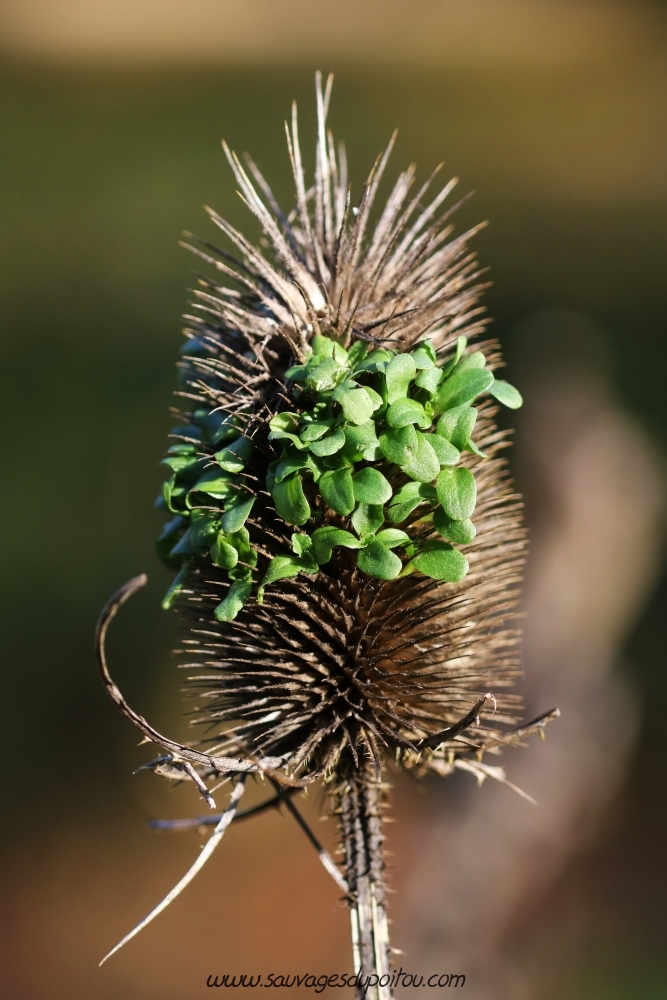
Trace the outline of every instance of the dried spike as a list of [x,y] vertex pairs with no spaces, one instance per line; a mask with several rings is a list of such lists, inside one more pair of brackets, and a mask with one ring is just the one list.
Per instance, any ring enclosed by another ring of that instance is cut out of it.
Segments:
[[238,803],[244,790],[245,775],[238,779],[226,809],[222,814],[215,830],[191,867],[185,875],[160,903],[102,959],[99,965],[103,964],[150,923],[174,901],[204,866],[221,840],[234,817]]

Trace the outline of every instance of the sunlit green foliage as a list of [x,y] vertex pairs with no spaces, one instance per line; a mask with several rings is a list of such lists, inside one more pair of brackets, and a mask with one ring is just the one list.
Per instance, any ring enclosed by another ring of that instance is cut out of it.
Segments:
[[[173,472],[158,503],[173,514],[157,543],[162,560],[180,570],[162,605],[169,608],[182,589],[189,559],[209,554],[214,564],[226,571],[232,587],[215,612],[219,620],[232,621],[253,593],[261,604],[266,586],[301,573],[317,574],[339,547],[356,550],[356,565],[364,574],[386,581],[417,571],[437,580],[458,582],[468,573],[468,561],[459,549],[475,539],[474,514],[477,490],[474,474],[461,460],[465,451],[485,458],[472,439],[477,415],[473,402],[486,392],[513,409],[521,406],[521,396],[513,386],[494,378],[481,351],[466,352],[466,337],[459,337],[454,355],[440,364],[430,340],[424,339],[409,354],[357,340],[348,350],[326,336],[315,335],[309,356],[285,372],[284,397],[293,401],[293,408],[275,413],[268,423],[268,449],[261,450],[243,434],[235,419],[219,411],[195,410],[191,424],[172,430],[177,440],[162,463]],[[270,497],[280,519],[301,530],[292,534],[292,551],[265,558],[253,547],[245,524],[256,504]],[[267,487],[262,499],[252,488],[253,476]],[[431,526],[442,540],[424,537],[423,526]],[[406,523],[420,506],[416,520]]]

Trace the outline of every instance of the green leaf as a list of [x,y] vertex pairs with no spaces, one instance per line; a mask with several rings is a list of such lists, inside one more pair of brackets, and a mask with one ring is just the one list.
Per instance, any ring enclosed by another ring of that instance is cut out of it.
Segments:
[[269,440],[289,439],[295,446],[299,450],[305,450],[308,446],[306,443],[302,442],[298,436],[300,418],[298,414],[292,413],[287,411],[283,411],[273,417],[269,423],[270,431]]
[[393,403],[388,409],[386,416],[387,421],[391,427],[397,428],[405,426],[409,424],[417,424],[422,428],[429,428],[431,421],[427,415],[422,404],[415,400],[408,398],[402,398]]
[[335,340],[319,334],[315,334],[312,340],[312,345],[313,356],[316,358],[331,358],[334,354]]
[[387,528],[377,533],[376,537],[378,541],[385,545],[388,549],[409,544],[411,540],[407,533],[397,528]]
[[476,536],[476,530],[474,524],[470,519],[458,520],[452,520],[440,506],[433,514],[433,525],[439,534],[458,544],[468,544],[473,541]]
[[274,415],[269,422],[270,429],[274,432],[287,431],[292,432],[297,430],[301,418],[299,414],[288,411],[283,411]]
[[214,512],[203,508],[196,508],[192,510],[189,531],[192,545],[194,549],[202,554],[207,551],[215,537],[220,526],[220,517],[218,512]]
[[416,555],[411,562],[414,567],[428,577],[448,582],[458,582],[464,578],[469,568],[468,562],[461,552],[444,542],[432,542],[429,547]]
[[320,333],[316,333],[313,339],[312,345],[313,351],[313,356],[317,358],[333,358],[336,354],[336,347],[339,351],[343,351],[342,361],[347,357],[347,351],[344,351],[342,347],[329,337],[325,337]]
[[303,569],[301,561],[298,557],[289,555],[278,555],[271,560],[264,577],[261,582],[261,589],[277,580],[296,576]]
[[248,566],[253,567],[257,565],[257,552],[251,547],[249,533],[246,527],[242,527],[237,531],[227,535],[226,541],[237,550],[239,557],[239,561],[248,564]]
[[292,550],[299,556],[303,556],[311,552],[313,545],[312,538],[308,535],[304,533],[293,533],[291,537]]
[[234,440],[239,434],[239,430],[235,425],[235,418],[219,409],[208,411],[201,409],[194,412],[194,418],[202,429],[205,439],[214,446]]
[[436,396],[435,405],[438,412],[472,402],[480,394],[487,391],[494,381],[492,373],[485,369],[474,369],[466,371],[453,373],[441,386]]
[[239,561],[235,567],[228,570],[228,576],[230,580],[247,582],[252,584],[252,569],[248,566],[244,565],[244,561],[239,556]]
[[222,527],[224,532],[228,534],[237,532],[242,528],[250,513],[255,502],[255,497],[236,504],[229,509],[223,514],[222,521]]
[[415,498],[403,501],[397,504],[393,504],[389,507],[387,517],[393,523],[399,523],[406,519],[418,505],[424,501],[419,496]]
[[473,441],[469,439],[466,444],[465,449],[482,458],[488,458],[487,454],[481,451]]
[[317,441],[312,442],[309,446],[310,451],[318,457],[322,457],[332,455],[339,451],[343,446],[346,440],[344,430],[339,426],[326,436]]
[[422,482],[430,482],[435,479],[440,471],[440,463],[433,447],[429,441],[429,437],[417,431],[417,450],[415,456],[407,462],[401,465],[401,469],[414,480]]
[[170,468],[174,473],[178,473],[192,467],[196,466],[200,460],[196,454],[196,450],[194,446],[183,446],[193,450],[186,454],[173,454],[161,460],[160,465]]
[[362,340],[358,340],[352,345],[348,351],[348,356],[347,360],[349,365],[353,368],[365,358],[369,349],[368,343]]
[[169,510],[175,513],[180,512],[184,506],[188,507],[188,497],[189,493],[188,486],[178,482],[175,476],[168,482],[163,485],[163,494],[168,502]]
[[467,345],[467,339],[464,335],[457,338],[457,344],[454,357],[451,359],[443,369],[443,374],[445,377],[449,375],[458,363],[464,352]]
[[464,520],[469,518],[475,509],[477,488],[474,476],[470,470],[464,467],[446,468],[439,474],[436,486],[438,498],[446,514],[454,520]]
[[215,617],[218,621],[227,622],[234,620],[244,605],[252,590],[252,583],[240,580],[231,584],[226,597],[214,610]]
[[318,486],[325,503],[338,514],[347,515],[351,513],[355,504],[351,472],[348,468],[325,472],[321,477]]
[[302,451],[307,449],[308,445],[300,439],[296,433],[292,433],[288,431],[272,431],[268,436],[269,441],[280,440],[289,440],[297,449]]
[[466,405],[446,410],[438,421],[436,428],[437,434],[452,443],[459,451],[465,448],[473,431],[477,417],[477,409]]
[[310,516],[310,507],[303,491],[301,477],[295,473],[274,486],[272,493],[277,512],[281,518],[289,524],[298,525],[304,524]]
[[436,365],[436,354],[432,342],[426,338],[424,341],[420,342],[417,346],[411,353],[416,365],[416,369],[428,370]]
[[392,499],[392,504],[404,502],[413,498],[417,498],[433,500],[437,499],[437,494],[435,488],[425,483],[411,481],[402,486]]
[[400,466],[413,459],[417,453],[418,441],[417,432],[411,423],[402,427],[391,429],[380,435],[379,442],[382,453],[387,460]]
[[417,482],[409,482],[402,487],[392,500],[392,504],[388,510],[388,519],[393,523],[399,523],[409,516],[416,507],[425,500],[437,500],[436,490],[428,484]]
[[[195,410],[192,414],[192,419],[195,424],[203,427],[214,411],[210,411],[207,409],[202,407]],[[217,415],[222,417],[222,419],[227,419],[220,410],[216,410]]]
[[162,610],[168,610],[173,604],[176,599],[183,589],[184,584],[187,576],[188,568],[186,564],[181,569],[170,586],[161,604]]
[[355,388],[340,392],[340,390],[334,394],[334,398],[341,405],[345,418],[352,423],[357,425],[361,425],[367,422],[370,418],[375,408],[373,401],[365,388]]
[[[234,568],[226,570],[230,580],[241,580],[247,583],[252,583],[252,573],[253,567],[257,565],[257,554],[253,548],[247,555],[239,551],[239,560]],[[232,536],[230,535],[230,542]]]
[[360,538],[365,535],[370,534],[374,534],[381,526],[384,522],[384,514],[382,505],[376,504],[359,503],[351,518],[351,522],[357,534]]
[[206,430],[206,423],[205,426],[205,436],[214,447],[233,441],[239,433],[237,428],[232,425],[231,418],[227,418],[217,425],[213,425],[213,419],[222,415],[215,413],[209,415],[211,426],[215,427],[210,432]]
[[220,532],[215,542],[210,549],[210,555],[213,562],[221,568],[228,570],[232,569],[237,565],[239,558],[239,554],[236,548],[229,544],[225,537],[224,532]]
[[325,526],[314,531],[312,536],[313,546],[313,554],[318,565],[322,565],[331,559],[334,547],[339,546],[355,549],[360,547],[360,543],[351,532],[331,526]]
[[175,483],[175,475],[169,480],[164,482],[162,488],[162,496],[157,498],[154,505],[158,509],[162,509],[162,505],[158,502],[162,500],[166,509],[175,514],[179,511],[172,506],[172,493]]
[[430,393],[433,394],[437,388],[442,378],[442,370],[436,366],[431,368],[420,371],[415,380],[417,386],[424,389]]
[[376,539],[358,553],[357,560],[358,568],[368,575],[383,580],[391,580],[396,578],[402,570],[402,564],[400,558],[393,553],[381,542]]
[[170,432],[170,436],[190,439],[200,443],[203,438],[203,434],[201,428],[193,424],[189,425],[171,428]]
[[310,370],[309,365],[298,364],[293,366],[286,370],[285,375],[286,378],[299,383],[305,382]]
[[437,434],[429,434],[426,437],[434,451],[441,466],[450,465],[454,465],[460,460],[460,452],[456,447],[443,437]]
[[170,557],[174,559],[180,559],[195,555],[198,552],[192,543],[192,535],[191,530],[189,527],[179,540],[169,552]]
[[268,464],[266,478],[266,486],[268,491],[272,493],[276,480],[275,474],[279,464],[279,463],[276,459]]
[[[336,388],[331,393],[331,398],[338,402],[344,393],[358,387],[358,383],[350,371],[346,371],[344,378],[338,382]],[[327,393],[328,398],[329,393]]]
[[196,455],[198,449],[196,445],[192,444],[183,443],[181,444],[177,444],[170,446],[167,450],[169,455],[188,456]]
[[523,403],[522,397],[518,390],[508,382],[495,379],[488,391],[490,394],[507,407],[513,409],[517,409],[521,407]]
[[172,469],[180,483],[185,483],[192,484],[200,478],[209,463],[207,459],[193,455],[179,455],[175,454],[169,456],[162,460],[160,464]]
[[[306,468],[311,472],[313,480],[316,484],[318,482],[322,473],[321,463],[315,460],[310,454],[306,454]],[[327,458],[322,460],[326,463]]]
[[280,482],[289,475],[308,467],[308,460],[310,457],[307,453],[291,454],[283,449],[283,456],[284,456],[273,471],[274,482]]
[[349,459],[345,458],[342,450],[331,456],[327,456],[321,459],[322,464],[326,470],[338,470],[346,468],[351,468],[352,464]]
[[388,364],[385,370],[385,376],[387,391],[387,402],[391,404],[407,396],[409,385],[416,375],[416,368],[415,359],[409,354],[397,354]]
[[176,558],[187,556],[203,555],[208,549],[215,536],[219,526],[219,521],[211,519],[210,514],[208,520],[199,518],[198,522],[192,523],[178,543],[169,554]]
[[367,371],[374,372],[383,369],[387,362],[391,360],[394,355],[390,351],[383,349],[378,349],[373,351],[362,360],[355,365],[354,372]]
[[373,405],[373,411],[375,412],[385,405],[384,399],[376,390],[369,386],[363,386],[363,388],[370,398]]
[[218,498],[223,498],[235,492],[234,475],[223,471],[218,468],[212,467],[194,484],[193,490],[199,491]]
[[485,368],[486,360],[484,354],[480,351],[476,351],[462,357],[456,366],[456,373],[469,370]]
[[244,436],[239,436],[234,442],[224,449],[215,454],[215,458],[219,465],[225,470],[231,472],[240,472],[252,455],[254,448],[253,442]]
[[301,430],[300,436],[302,441],[309,443],[318,440],[325,435],[333,423],[333,418],[323,421],[316,421],[311,423],[307,423],[305,427]]
[[348,352],[340,343],[334,341],[333,354],[334,360],[349,367]]
[[264,591],[267,586],[281,579],[294,577],[301,572],[317,573],[318,568],[313,559],[308,569],[303,560],[295,556],[285,555],[278,555],[273,558],[269,564],[265,574],[258,589],[257,598],[259,605],[263,602]]
[[362,457],[368,461],[372,461],[379,457],[379,444],[376,434],[376,429],[374,421],[370,420],[359,426],[352,425],[345,428],[345,436],[346,442],[342,453],[353,461],[359,461]]
[[352,476],[354,495],[356,500],[364,503],[377,504],[384,504],[392,497],[392,490],[388,481],[380,471],[371,467],[366,467]]
[[310,371],[305,383],[316,391],[319,392],[327,391],[335,388],[346,374],[346,369],[339,364],[332,358],[327,358]]

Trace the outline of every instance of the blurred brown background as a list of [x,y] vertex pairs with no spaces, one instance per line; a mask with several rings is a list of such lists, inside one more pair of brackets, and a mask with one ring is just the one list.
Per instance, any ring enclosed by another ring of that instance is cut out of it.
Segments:
[[[113,588],[142,569],[150,572],[149,590],[125,610],[111,639],[111,655],[131,701],[161,729],[186,735],[171,659],[172,624],[157,607],[168,580],[151,547],[162,518],[153,512],[187,287],[193,280],[192,260],[175,246],[183,227],[209,237],[203,202],[253,233],[221,154],[219,139],[251,152],[286,204],[291,193],[281,125],[293,97],[299,101],[306,150],[313,137],[313,70],[336,71],[331,124],[348,146],[354,193],[395,126],[400,129],[394,171],[416,159],[424,176],[441,158],[475,196],[459,213],[458,230],[487,217],[492,224],[475,242],[494,283],[486,298],[514,380],[525,394],[514,457],[534,542],[526,595],[525,692],[530,711],[561,705],[563,717],[542,744],[506,755],[507,776],[540,800],[537,810],[504,787],[475,789],[466,774],[443,785],[399,785],[391,839],[394,936],[405,969],[466,972],[471,999],[655,1000],[667,996],[664,725],[667,580],[662,555],[667,349],[667,4],[563,0],[281,0],[5,0],[0,5],[2,398],[3,413],[2,740],[2,984],[11,1000],[180,1000],[205,996],[209,972],[335,972],[350,968],[347,917],[333,885],[293,823],[275,814],[233,828],[202,877],[138,939],[98,971],[99,958],[173,886],[196,854],[199,834],[160,835],[145,829],[146,817],[196,815],[201,806],[190,790],[170,791],[150,774],[130,775],[150,755],[106,699],[96,677],[90,642],[97,612]],[[317,827],[332,847],[336,834],[330,821]],[[316,822],[318,796],[311,793],[306,809]]]

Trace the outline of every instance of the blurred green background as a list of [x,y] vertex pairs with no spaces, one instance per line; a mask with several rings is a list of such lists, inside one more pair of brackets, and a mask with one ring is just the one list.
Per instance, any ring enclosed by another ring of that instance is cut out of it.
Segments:
[[[173,625],[156,607],[169,579],[152,552],[161,517],[152,510],[169,416],[180,323],[197,266],[177,244],[182,228],[215,239],[203,202],[253,234],[218,142],[251,152],[285,204],[291,199],[282,125],[294,97],[300,104],[305,149],[313,135],[313,62],[290,66],[90,65],[5,56],[0,74],[2,156],[0,161],[3,444],[2,705],[4,915],[4,975],[12,998],[197,997],[220,945],[214,918],[250,967],[260,945],[247,944],[247,920],[270,922],[270,943],[262,946],[262,967],[286,955],[300,968],[306,953],[319,968],[348,968],[346,917],[293,831],[278,816],[230,837],[229,854],[214,868],[221,885],[197,888],[142,946],[98,973],[94,962],[180,874],[196,842],[156,837],[142,829],[147,814],[184,814],[200,805],[155,788],[149,776],[128,776],[146,757],[102,693],[92,656],[92,634],[98,610],[118,584],[145,569],[150,589],[123,612],[110,647],[128,696],[160,728],[185,733],[169,656]],[[494,284],[485,299],[511,368],[518,355],[513,329],[536,309],[556,306],[579,310],[600,324],[609,338],[617,396],[664,452],[667,436],[667,192],[667,77],[661,35],[640,55],[544,66],[365,66],[339,57],[330,123],[347,144],[355,191],[396,125],[400,130],[393,171],[416,159],[423,176],[440,160],[477,194],[459,212],[456,231],[486,218],[492,223],[474,242]],[[534,996],[606,999],[667,997],[664,840],[666,835],[664,724],[667,580],[664,571],[628,643],[627,655],[643,706],[642,728],[625,789],[594,843],[573,864],[539,920]],[[585,931],[575,944],[567,937],[568,893],[587,898]],[[282,889],[272,887],[273,867],[291,866]],[[609,542],[623,560],[623,525]]]

